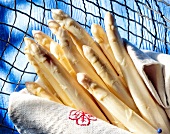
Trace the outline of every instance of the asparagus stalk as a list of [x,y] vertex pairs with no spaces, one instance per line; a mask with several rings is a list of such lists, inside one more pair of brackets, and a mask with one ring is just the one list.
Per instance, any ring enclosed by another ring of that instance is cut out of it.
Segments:
[[51,89],[53,89],[55,93],[52,92],[53,94],[57,94],[57,95],[64,104],[71,107],[75,108],[75,105],[73,103],[66,94],[55,79],[54,78],[49,71],[49,69],[45,67],[39,59],[37,60],[35,57],[35,55],[31,47],[31,43],[32,44],[36,45],[36,43],[32,40],[28,38],[24,38],[25,44],[26,44],[25,49],[25,54],[29,56],[28,58],[31,63],[34,67],[36,71],[36,72],[43,82],[48,88],[51,91]]
[[97,75],[95,71],[87,60],[83,58],[81,54],[78,51],[75,45],[69,35],[67,31],[64,29],[60,27],[54,26],[58,24],[54,21],[51,21],[48,23],[49,27],[53,33],[57,36],[57,38],[60,42],[60,44],[62,48],[63,52],[64,50],[65,55],[69,61],[72,67],[75,71],[76,73],[81,72],[83,72],[88,74],[92,77],[91,78],[99,82],[103,87],[107,87],[106,86],[99,76]]
[[79,83],[93,95],[97,100],[101,102],[101,104],[107,108],[112,114],[113,115],[117,117],[119,121],[133,133],[140,134],[152,134],[156,133],[156,129],[154,128],[131,109],[121,101],[113,94],[109,91],[105,89],[88,77],[87,75],[82,73],[78,73],[77,75],[77,79]]
[[112,67],[110,63],[104,54],[101,50],[97,43],[93,40],[91,36],[86,32],[84,28],[79,25],[79,23],[78,23],[68,15],[63,12],[62,10],[58,9],[54,9],[50,10],[52,11],[52,16],[55,21],[60,24],[62,28],[63,26],[68,32],[69,30],[70,35],[72,38],[75,44],[79,45],[79,49],[81,49],[81,51],[80,51],[83,56],[83,52],[82,47],[84,45],[91,46],[95,51],[99,56],[100,54],[101,59],[106,62],[107,65]]
[[36,96],[38,96],[49,100],[59,103],[63,104],[62,103],[55,95],[54,95],[47,91],[37,83],[33,82],[26,82],[26,87],[28,91]]
[[95,69],[97,73],[107,85],[107,86],[113,94],[114,94],[123,102],[133,110],[140,115],[139,111],[136,106],[130,94],[121,82],[118,77],[116,73],[111,72],[111,69],[106,65],[104,61],[102,61],[99,57],[94,51],[91,47],[83,45],[83,51],[85,56]]
[[43,72],[38,64],[34,59],[34,58],[30,53],[30,49],[27,44],[25,47],[25,54],[27,57],[27,58],[31,64],[32,64],[34,68],[36,73],[37,73],[40,79],[41,79],[45,86],[48,91],[52,94],[56,94],[56,93],[54,89],[51,85],[47,78],[45,76]]
[[114,74],[116,70],[116,72],[119,76],[119,78],[126,88],[128,88],[126,83],[123,77],[123,75],[119,66],[119,65],[116,60],[112,51],[110,44],[109,44],[107,36],[104,30],[100,25],[96,24],[92,24],[91,26],[91,30],[92,34],[94,37],[96,41],[100,46],[103,52],[106,56],[115,70],[112,70],[112,71]]
[[[30,43],[26,43],[30,46],[32,55],[34,55],[35,59],[42,63],[50,73],[53,78],[54,78],[57,84],[58,82],[60,86],[67,95],[71,101],[72,101],[76,108],[77,109],[84,111],[93,115],[105,121],[107,121],[106,117],[103,114],[97,106],[94,101],[87,93],[78,83],[66,70],[54,56],[50,53],[44,49],[39,45],[32,42]],[[28,41],[29,39],[27,38],[24,40]]]
[[96,41],[100,46],[104,53],[107,57],[114,68],[118,74],[122,77],[123,77],[123,75],[120,69],[119,65],[116,60],[113,54],[110,44],[109,44],[107,36],[104,30],[100,25],[96,24],[92,24],[91,26],[91,30],[92,34],[94,37]]
[[160,113],[157,107],[158,107],[158,103],[157,105],[151,96],[146,86],[142,80],[135,67],[132,61],[127,53],[125,48],[123,42],[122,38],[121,38],[117,28],[115,20],[109,12],[108,12],[105,17],[104,20],[106,31],[108,38],[110,44],[115,57],[120,66],[125,79],[129,88],[131,94],[143,118],[155,128],[162,128],[164,134],[170,133],[170,126],[169,122],[167,118],[162,118],[166,116],[164,116],[160,115],[163,114],[165,115],[165,113]]
[[50,51],[58,60],[66,69],[73,77],[76,77],[76,74],[74,70],[70,64],[70,63],[65,55],[63,50],[60,45],[53,42],[52,42],[50,47]]
[[[103,81],[100,78],[92,68],[88,61],[86,61],[78,51],[76,47],[72,41],[69,35],[66,30],[62,29],[64,28],[58,27],[57,30],[55,26],[55,29],[53,28],[56,22],[52,21],[50,21],[49,24],[49,26],[53,33],[56,34],[56,35],[59,40],[63,50],[64,50],[66,56],[76,73],[81,72],[85,72],[89,74],[92,78],[93,79],[99,82],[103,87],[107,88]],[[111,116],[111,115],[108,110],[103,107],[100,103],[98,103],[100,107],[108,118],[111,123],[115,125],[116,125],[121,128],[126,129],[115,117]]]
[[40,31],[34,30],[32,31],[35,41],[36,39],[37,43],[47,50],[53,54],[66,69],[72,76],[76,77],[75,71],[74,71],[69,62],[64,54],[63,50],[62,49],[58,43],[57,43],[47,35],[44,33]]

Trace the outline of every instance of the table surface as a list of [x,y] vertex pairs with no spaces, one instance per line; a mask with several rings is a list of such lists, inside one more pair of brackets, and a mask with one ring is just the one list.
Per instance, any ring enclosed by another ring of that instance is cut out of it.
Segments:
[[91,35],[90,31],[90,27],[92,23],[96,23],[102,25],[104,28],[103,17],[107,11],[114,13],[118,26],[121,37],[126,38],[136,46],[141,49],[146,49],[165,53],[170,54],[170,4],[169,0],[109,0],[63,0],[0,0],[0,56],[0,102],[0,134],[16,134],[18,133],[9,118],[7,113],[9,95],[14,91],[18,91],[25,87],[24,83],[27,81],[34,81],[37,77],[32,66],[28,62],[24,54],[24,45],[23,38],[27,36],[28,37],[32,37],[31,30],[40,30],[44,32],[56,40],[50,31],[47,26],[47,21],[52,18],[51,14],[50,9],[55,8],[63,9],[62,10],[67,13],[81,24],[87,31]]

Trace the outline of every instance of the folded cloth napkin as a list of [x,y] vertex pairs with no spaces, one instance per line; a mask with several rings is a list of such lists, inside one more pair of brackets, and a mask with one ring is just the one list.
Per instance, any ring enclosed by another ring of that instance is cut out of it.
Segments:
[[149,90],[152,95],[155,99],[165,110],[169,118],[170,118],[170,62],[170,55],[160,53],[149,51],[143,50],[145,51],[140,50],[133,45],[131,43],[124,39],[124,43],[125,41],[127,51],[131,58],[138,72],[142,78]]
[[26,88],[25,90],[21,90],[21,92],[15,92],[10,95],[9,106],[9,115],[12,120],[20,133],[23,134],[130,134],[130,133],[117,127],[110,124],[82,111],[76,110],[58,103],[53,102],[27,93]]

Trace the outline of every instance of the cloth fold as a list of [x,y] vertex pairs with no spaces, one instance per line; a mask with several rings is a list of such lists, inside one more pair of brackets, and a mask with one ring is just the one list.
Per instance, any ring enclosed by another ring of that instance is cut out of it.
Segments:
[[170,59],[170,55],[144,50],[143,51],[139,49],[132,44],[126,40],[124,38],[124,43],[125,41],[127,51],[131,58],[138,72],[142,78],[148,88],[148,89],[154,98],[165,110],[169,118],[170,118],[170,67],[169,69],[170,63],[169,64]]

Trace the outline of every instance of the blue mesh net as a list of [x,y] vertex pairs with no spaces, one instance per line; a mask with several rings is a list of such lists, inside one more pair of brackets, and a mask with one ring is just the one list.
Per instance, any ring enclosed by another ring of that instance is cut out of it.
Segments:
[[69,0],[5,0],[1,0],[0,3],[0,61],[0,106],[0,134],[16,134],[18,133],[15,127],[11,121],[8,116],[8,102],[9,96],[12,92],[20,90],[25,87],[24,83],[27,81],[34,81],[37,77],[32,66],[28,62],[25,56],[23,51],[25,45],[22,39],[27,36],[32,37],[31,30],[40,30],[44,32],[48,35],[54,38],[47,26],[47,20],[52,19],[50,9],[54,8],[58,8],[63,10],[73,18],[79,22],[90,34],[90,27],[92,23],[98,23],[104,27],[103,19],[106,11],[112,12],[115,16],[121,36],[127,39],[139,48],[144,49],[170,54],[170,40],[169,36],[170,30],[170,5],[167,0],[130,0],[132,1],[124,0],[75,0],[77,1]]

